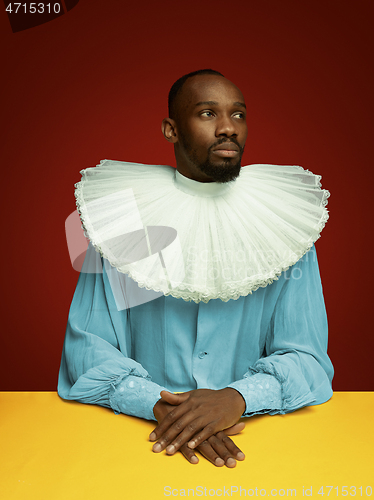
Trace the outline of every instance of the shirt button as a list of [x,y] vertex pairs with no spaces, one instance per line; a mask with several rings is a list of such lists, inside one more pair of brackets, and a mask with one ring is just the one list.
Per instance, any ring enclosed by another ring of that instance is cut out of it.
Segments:
[[202,359],[209,353],[205,352],[200,352],[198,355],[199,358]]

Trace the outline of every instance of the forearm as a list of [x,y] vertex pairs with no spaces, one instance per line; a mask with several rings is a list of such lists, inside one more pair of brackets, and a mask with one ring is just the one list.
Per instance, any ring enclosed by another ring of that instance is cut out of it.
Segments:
[[[75,330],[75,341],[73,346],[70,342],[70,334],[67,335],[61,363],[58,385],[58,394],[63,398],[89,404],[96,404],[111,408],[117,413],[123,413],[148,419],[155,420],[153,413],[153,406],[160,397],[160,393],[164,388],[151,381],[149,374],[139,363],[125,356],[115,348],[96,336],[83,331],[79,332]],[[84,354],[84,350],[92,353],[92,360],[89,362]],[[91,339],[93,348],[87,348]]]
[[287,413],[311,404],[319,404],[328,400],[332,394],[331,382],[333,374],[333,368],[327,353],[327,319],[315,248],[313,249],[288,270],[283,277],[282,290],[277,301],[266,335],[265,351],[266,355],[248,367],[248,371],[241,382],[234,382],[233,387],[242,392],[247,404],[246,414],[263,413]]
[[246,409],[243,416],[250,416],[263,413],[275,414],[291,412],[308,405],[320,404],[328,400],[332,395],[331,381],[325,370],[313,356],[305,352],[291,350],[289,351],[279,351],[269,356],[262,358],[249,369],[244,378],[229,385],[241,393],[246,402]]
[[[96,404],[111,408],[115,411],[154,420],[153,407],[163,388],[152,382],[147,370],[140,364],[131,358],[126,348],[130,334],[126,312],[118,311],[104,268],[101,273],[81,273],[70,310],[61,362],[58,385],[58,393],[62,398],[90,404]],[[102,268],[100,258],[94,250],[90,247],[85,261],[85,265],[98,270]]]

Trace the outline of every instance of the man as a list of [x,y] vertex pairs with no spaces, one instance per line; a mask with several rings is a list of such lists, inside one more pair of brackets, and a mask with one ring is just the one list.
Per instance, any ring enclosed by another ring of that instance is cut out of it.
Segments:
[[[110,407],[115,411],[159,421],[150,437],[154,451],[172,454],[181,451],[190,463],[198,463],[195,449],[217,466],[233,467],[245,456],[229,437],[243,429],[240,417],[264,413],[286,413],[310,404],[319,404],[330,399],[333,369],[327,354],[327,322],[314,244],[328,217],[325,207],[329,193],[320,189],[319,177],[298,167],[282,167],[271,165],[241,167],[241,158],[247,136],[246,107],[241,91],[217,71],[203,70],[183,76],[173,86],[169,95],[169,118],[163,119],[162,130],[165,138],[174,145],[177,168],[104,161],[97,168],[85,170],[75,193],[82,223],[91,242],[70,311],[59,378],[60,397]],[[174,228],[177,236],[168,246],[160,244],[160,236],[150,238],[152,228]],[[147,256],[140,253],[139,238],[130,235],[141,235],[151,250]],[[127,255],[135,250],[140,256],[136,261]],[[140,219],[148,234],[139,225]]]

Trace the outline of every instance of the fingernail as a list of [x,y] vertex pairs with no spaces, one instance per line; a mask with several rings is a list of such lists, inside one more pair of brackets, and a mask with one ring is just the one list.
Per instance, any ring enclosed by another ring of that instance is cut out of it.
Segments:
[[237,455],[237,459],[240,460],[244,460],[245,458],[245,456],[243,452],[238,452]]
[[235,467],[236,463],[236,461],[232,458],[228,458],[226,464],[229,467]]
[[149,436],[149,439],[152,441],[156,440],[156,435],[153,431]]
[[161,450],[161,445],[158,443],[156,443],[153,447],[153,451],[156,452],[160,452]]
[[194,464],[198,463],[199,460],[198,460],[197,456],[193,455],[190,460],[190,462]]
[[169,454],[173,454],[175,451],[175,447],[174,445],[170,445],[166,448],[166,452]]
[[191,440],[193,441],[188,442],[188,447],[190,448],[194,448],[195,446],[195,441]]
[[225,463],[223,459],[218,457],[219,458],[216,458],[215,462],[216,466],[220,466],[219,467],[224,465],[224,463]]

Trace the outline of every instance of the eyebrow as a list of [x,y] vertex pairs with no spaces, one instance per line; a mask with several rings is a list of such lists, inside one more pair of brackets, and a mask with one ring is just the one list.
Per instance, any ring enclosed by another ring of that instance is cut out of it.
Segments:
[[[194,106],[197,107],[203,105],[213,106],[215,105],[219,105],[219,103],[215,101],[200,101]],[[246,109],[246,107],[245,103],[239,102],[238,101],[233,103],[236,106],[242,107],[242,108]]]

